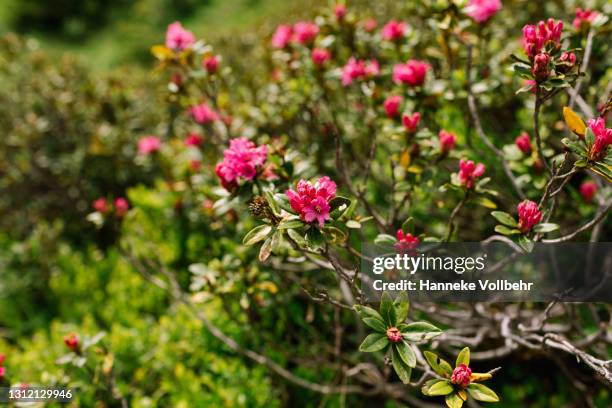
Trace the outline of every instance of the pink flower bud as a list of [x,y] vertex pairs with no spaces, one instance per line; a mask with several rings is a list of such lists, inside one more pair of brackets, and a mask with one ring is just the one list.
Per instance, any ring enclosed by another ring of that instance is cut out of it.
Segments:
[[104,214],[108,213],[111,209],[106,199],[104,198],[99,198],[93,202],[93,208],[98,212]]
[[429,64],[423,61],[414,60],[410,60],[404,64],[396,64],[393,68],[393,81],[398,84],[406,84],[414,87],[423,85],[425,81],[426,75],[430,68]]
[[209,124],[215,121],[219,120],[219,114],[210,107],[205,103],[201,103],[201,104],[193,106],[189,108],[189,112],[195,121],[200,124]]
[[209,55],[209,56],[204,57],[202,64],[203,66],[210,75],[214,74],[218,71],[219,63],[219,59],[217,56],[213,55]]
[[331,56],[330,52],[328,50],[321,48],[315,48],[312,50],[311,57],[312,61],[315,65],[319,66],[323,66],[326,62],[330,60]]
[[129,205],[128,201],[124,198],[120,197],[116,199],[114,203],[115,207],[115,212],[117,216],[121,218],[122,217],[127,213],[129,209]]
[[402,339],[402,335],[399,329],[395,327],[392,327],[387,329],[386,334],[389,341],[393,343],[397,343],[401,341]]
[[588,30],[588,29],[596,18],[597,18],[598,14],[596,11],[592,11],[589,9],[581,9],[579,6],[576,10],[576,14],[574,19],[572,23],[576,30]]
[[550,55],[544,53],[540,53],[542,54],[537,54],[534,58],[533,66],[531,71],[537,83],[545,81],[548,77],[550,73],[550,66],[549,66],[551,59]]
[[455,368],[451,376],[451,382],[461,388],[465,388],[469,386],[471,382],[472,371],[467,365],[462,363]]
[[141,138],[138,143],[138,153],[141,155],[147,155],[153,153],[157,151],[161,148],[161,143],[160,139],[156,136],[150,135],[152,136],[146,136]]
[[471,189],[473,188],[476,180],[484,174],[485,170],[484,164],[480,163],[476,165],[473,161],[461,159],[459,165],[459,177],[460,181],[466,188]]
[[531,61],[534,57],[542,52],[544,47],[550,47],[557,50],[560,46],[560,39],[563,27],[563,22],[559,21],[555,23],[554,19],[550,18],[546,22],[540,21],[537,26],[531,25],[527,25],[523,27],[523,40],[522,38],[523,48]]
[[589,153],[590,160],[595,161],[599,161],[605,158],[610,144],[612,144],[612,128],[606,128],[606,126],[604,118],[600,117],[596,119],[591,119],[586,122],[588,126],[594,134],[595,140]]
[[343,19],[346,15],[347,14],[347,10],[346,5],[339,3],[334,6],[334,14],[337,20],[339,21]]
[[593,181],[584,181],[580,186],[579,190],[581,195],[583,199],[586,203],[591,203],[593,200],[598,190],[598,188],[597,184]]
[[196,133],[190,133],[185,140],[185,145],[188,146],[193,146],[198,147],[196,146],[201,146],[203,142],[203,137],[200,135]]
[[367,61],[363,60],[358,60],[353,57],[351,57],[343,68],[342,73],[342,84],[345,86],[352,84],[355,80],[368,78],[379,74],[379,66],[378,61],[374,60]]
[[177,50],[183,50],[191,46],[195,42],[195,38],[193,34],[183,28],[180,22],[174,22],[168,26],[166,34],[166,47]]
[[501,0],[469,0],[468,5],[464,8],[464,12],[477,22],[482,23],[486,21],[500,10],[502,6]]
[[529,136],[526,132],[522,132],[515,140],[515,144],[525,155],[529,155],[531,153],[532,149],[530,140]]
[[443,154],[446,154],[451,151],[454,147],[456,143],[456,135],[452,133],[448,132],[444,130],[441,130],[438,135],[440,145],[440,149]]
[[279,25],[276,30],[271,40],[272,47],[279,49],[282,49],[286,47],[292,37],[293,33],[293,28],[288,25]]
[[4,379],[6,375],[6,371],[5,367],[1,367],[0,365],[0,380]]
[[391,20],[383,27],[381,32],[382,38],[388,41],[396,41],[401,40],[405,36],[406,24],[405,22],[398,22],[395,20]]
[[576,63],[576,54],[569,52],[563,52],[559,58],[558,57],[557,63],[555,69],[560,73],[566,73],[570,71],[574,67]]
[[402,117],[402,121],[405,128],[408,133],[412,133],[416,132],[417,129],[420,121],[420,112],[416,112],[411,115],[404,113]]
[[365,31],[370,33],[372,32],[376,29],[377,25],[377,21],[371,17],[363,22],[363,26],[365,30]]
[[532,228],[540,222],[542,215],[536,203],[529,200],[525,200],[517,205],[517,210],[519,218],[519,229],[524,233],[531,231]]
[[71,333],[65,337],[64,340],[65,345],[72,351],[74,351],[78,350],[79,346],[79,340],[76,334],[75,333]]
[[389,96],[384,102],[384,107],[386,114],[389,118],[393,118],[397,116],[399,111],[399,108],[403,100],[402,96],[394,95],[393,96]]
[[414,251],[420,242],[419,238],[414,236],[410,233],[404,233],[400,228],[396,233],[396,237],[398,242],[394,245],[397,252],[402,253],[410,252]]

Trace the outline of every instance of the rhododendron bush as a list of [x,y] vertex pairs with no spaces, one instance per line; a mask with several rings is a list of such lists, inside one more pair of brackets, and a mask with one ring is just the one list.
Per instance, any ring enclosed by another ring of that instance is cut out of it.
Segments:
[[[136,176],[105,190],[91,187],[78,203],[90,229],[113,232],[99,251],[100,235],[85,244],[62,237],[62,226],[44,223],[19,236],[6,232],[0,242],[16,241],[0,258],[1,276],[27,269],[48,271],[41,291],[57,301],[57,318],[47,333],[30,342],[34,328],[11,322],[19,316],[16,306],[0,324],[18,335],[0,333],[0,381],[61,384],[81,391],[83,407],[101,400],[104,406],[317,406],[480,406],[610,406],[612,378],[609,304],[516,302],[510,303],[425,303],[384,293],[377,305],[367,300],[362,288],[362,243],[391,244],[398,253],[413,253],[420,243],[499,242],[519,252],[530,251],[535,243],[611,240],[608,216],[612,202],[612,112],[608,4],[545,3],[491,0],[369,3],[339,2],[247,37],[214,45],[180,22],[172,22],[151,49],[155,67],[143,87],[152,97],[137,101],[156,113],[129,126],[128,162],[108,159],[100,174],[130,170]],[[101,121],[87,151],[95,158],[111,144],[104,134],[117,134],[116,125],[135,113]],[[2,186],[15,186],[15,178],[18,161],[10,160],[0,171]],[[1,118],[18,133],[46,112],[33,110],[17,123]],[[1,155],[10,157],[14,141],[3,142]],[[44,368],[37,371],[36,358],[45,358]],[[34,155],[30,163],[43,166]]]

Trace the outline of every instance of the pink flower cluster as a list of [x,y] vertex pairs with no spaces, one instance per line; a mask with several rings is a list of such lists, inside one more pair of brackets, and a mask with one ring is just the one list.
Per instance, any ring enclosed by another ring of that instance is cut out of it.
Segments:
[[347,8],[345,4],[337,3],[334,7],[333,11],[335,16],[338,21],[343,20],[347,13]]
[[560,48],[560,39],[563,27],[563,22],[559,20],[556,22],[550,17],[546,22],[540,21],[537,26],[533,25],[525,25],[523,28],[523,46],[526,53],[532,61],[538,54],[542,53],[544,47],[551,45],[555,48]]
[[524,233],[531,231],[531,229],[541,221],[542,215],[536,203],[529,200],[525,200],[517,205],[517,210],[519,218],[519,223],[518,223],[520,231]]
[[445,130],[441,130],[438,135],[440,147],[440,151],[444,154],[449,153],[454,147],[456,143],[456,139],[457,139],[456,135],[452,133]]
[[420,242],[419,238],[410,233],[404,233],[400,228],[396,233],[396,237],[398,242],[395,245],[395,249],[400,253],[404,253],[414,251],[414,250]]
[[182,27],[181,23],[177,21],[169,25],[167,29],[166,36],[165,44],[167,48],[178,50],[183,50],[191,46],[195,41],[195,36],[191,32],[186,30]]
[[201,103],[201,104],[193,106],[189,108],[189,112],[195,121],[200,124],[209,124],[215,121],[219,120],[220,117],[218,113],[205,103]]
[[298,22],[293,25],[279,25],[272,37],[271,43],[274,48],[281,49],[285,48],[290,42],[293,42],[305,45],[311,44],[319,33],[319,28],[314,22],[305,22]]
[[425,81],[426,75],[430,68],[430,65],[426,62],[412,59],[403,64],[396,64],[393,68],[393,81],[398,84],[406,84],[413,87],[422,85]]
[[462,363],[455,368],[451,376],[451,382],[456,385],[462,388],[465,388],[470,385],[471,381],[472,370],[465,364]]
[[606,128],[605,119],[600,117],[596,119],[591,119],[586,122],[588,126],[594,134],[595,140],[589,153],[589,158],[594,161],[600,161],[606,157],[609,145],[612,144],[612,128]]
[[229,191],[236,187],[241,179],[251,181],[257,176],[257,167],[263,165],[267,158],[267,154],[268,150],[266,145],[258,146],[251,141],[245,138],[231,139],[229,148],[224,151],[224,160],[216,166],[215,171],[220,180],[223,187]]
[[574,27],[578,30],[580,30],[584,28],[588,28],[597,17],[598,13],[587,8],[583,10],[582,8],[578,7],[576,11],[575,17],[572,23]]
[[161,142],[159,137],[151,135],[152,136],[146,136],[141,138],[138,143],[138,153],[142,155],[147,155],[157,151],[161,148]]
[[202,145],[203,141],[203,137],[200,135],[196,133],[191,133],[186,137],[185,141],[185,145],[188,146],[198,147]]
[[328,177],[326,176],[319,179],[313,184],[305,180],[300,180],[297,184],[296,191],[289,189],[285,193],[293,210],[300,215],[300,218],[307,223],[318,222],[319,227],[323,227],[326,220],[330,219],[330,207],[329,202],[336,196],[336,184]]
[[[114,205],[115,215],[120,218],[124,216],[128,212],[129,208],[129,204],[127,200],[123,197],[115,198]],[[99,198],[94,201],[92,205],[95,211],[103,214],[107,214],[113,211],[113,206],[104,198]]]
[[464,8],[464,12],[477,22],[482,23],[486,21],[494,15],[501,9],[502,5],[501,0],[469,0],[468,5]]
[[401,40],[405,36],[406,24],[405,22],[398,22],[395,20],[391,20],[384,26],[381,31],[381,35],[384,40],[391,41],[396,41]]
[[398,95],[393,95],[385,99],[384,104],[384,109],[386,114],[389,118],[393,118],[397,116],[399,112],[399,108],[404,99]]
[[355,59],[354,57],[351,57],[343,68],[342,73],[342,84],[345,86],[352,84],[354,80],[367,78],[378,75],[380,70],[379,65],[377,60],[373,59],[369,61]]
[[212,55],[207,55],[209,56],[204,57],[202,63],[202,65],[210,75],[215,74],[218,70],[219,65],[220,61],[218,56]]
[[312,62],[317,66],[322,66],[328,61],[331,59],[331,53],[327,50],[323,48],[314,48],[312,51],[311,56]]
[[459,179],[462,184],[469,189],[473,189],[475,181],[485,173],[485,168],[484,164],[480,163],[476,164],[471,160],[467,160],[461,159],[459,165]]
[[515,144],[523,154],[527,155],[531,154],[532,148],[530,138],[528,133],[524,132],[523,131],[515,140]]
[[402,117],[402,122],[407,132],[412,133],[416,132],[417,129],[420,121],[420,114],[419,112],[415,112],[411,114],[411,115],[407,113],[404,113]]
[[585,181],[580,185],[579,190],[582,197],[585,202],[590,203],[592,202],[598,190],[598,188],[597,184],[593,181]]

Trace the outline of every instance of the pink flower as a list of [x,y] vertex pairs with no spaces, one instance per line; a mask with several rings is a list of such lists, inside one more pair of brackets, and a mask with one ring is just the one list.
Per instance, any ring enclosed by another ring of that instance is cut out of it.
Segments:
[[420,121],[420,112],[416,112],[411,115],[404,113],[402,117],[402,121],[405,128],[407,132],[412,133],[416,131]]
[[70,350],[75,351],[79,348],[79,341],[78,337],[75,333],[71,333],[64,338],[64,342],[65,344]]
[[576,15],[574,19],[572,24],[577,30],[581,30],[581,29],[590,27],[593,21],[597,18],[598,14],[596,11],[592,11],[589,9],[583,9],[579,7],[576,10]]
[[185,140],[185,145],[188,146],[196,146],[194,147],[201,146],[201,145],[203,141],[203,137],[200,135],[196,133],[190,133]]
[[399,108],[403,100],[402,96],[394,95],[393,96],[389,96],[384,102],[384,108],[387,115],[390,118],[396,117],[399,111]]
[[465,388],[470,385],[471,381],[472,370],[465,364],[462,363],[455,368],[451,376],[451,382],[456,385],[462,388]]
[[598,190],[598,188],[597,184],[593,181],[585,181],[580,185],[579,190],[582,197],[585,202],[590,203],[592,202]]
[[224,160],[216,166],[215,171],[221,182],[222,186],[229,191],[236,187],[241,179],[250,181],[254,179],[257,173],[258,166],[262,166],[265,162],[267,158],[267,146],[263,145],[258,147],[251,141],[245,138],[231,139],[229,148],[224,151]]
[[440,145],[440,149],[443,154],[446,154],[451,151],[454,147],[456,143],[456,135],[452,133],[448,132],[444,130],[441,130],[438,135]]
[[289,42],[293,34],[293,28],[288,25],[279,25],[274,33],[272,38],[271,43],[274,48],[281,49],[285,48]]
[[189,111],[195,121],[200,124],[209,124],[215,121],[219,120],[219,114],[210,107],[205,103],[201,103],[201,104],[190,107]]
[[527,25],[523,27],[523,46],[526,53],[531,60],[544,49],[543,48],[550,44],[554,48],[556,49],[560,47],[560,39],[563,27],[563,22],[559,20],[556,24],[553,18],[549,18],[546,22],[542,21],[538,22],[537,30],[535,25]]
[[462,184],[468,189],[472,189],[477,178],[481,177],[485,173],[485,168],[484,164],[480,163],[476,165],[473,161],[461,159],[459,165],[460,168],[459,173],[459,178]]
[[532,73],[537,83],[542,82],[547,79],[550,73],[550,64],[551,58],[549,54],[545,53],[540,53],[535,56],[532,69]]
[[398,22],[395,20],[391,20],[383,27],[381,32],[382,38],[388,41],[397,41],[401,39],[405,36],[406,24],[405,22]]
[[343,68],[342,73],[342,84],[345,86],[351,85],[354,80],[361,79],[373,76],[378,75],[379,71],[379,66],[377,60],[372,60],[368,62],[362,60],[358,60],[353,57],[351,57]]
[[519,229],[524,233],[529,232],[534,226],[540,222],[542,215],[538,208],[538,205],[534,202],[529,200],[525,200],[517,205],[517,210],[519,218]]
[[334,14],[337,20],[339,21],[343,19],[346,15],[347,14],[347,10],[346,5],[339,3],[340,4],[336,4],[334,8]]
[[6,370],[5,367],[1,367],[0,365],[0,380],[4,378],[5,378],[6,374]]
[[501,0],[469,0],[468,5],[464,8],[464,12],[477,22],[482,23],[484,22],[494,15],[501,9],[502,5]]
[[94,201],[92,206],[95,210],[96,211],[103,214],[110,212],[111,209],[106,199],[104,198],[98,198],[98,199]]
[[165,44],[167,48],[178,50],[183,50],[191,46],[195,42],[195,38],[193,34],[189,31],[185,30],[182,26],[180,22],[174,22],[168,26],[166,34],[166,40]]
[[559,58],[555,68],[559,73],[566,73],[570,71],[574,67],[576,63],[576,54],[569,52],[563,52]]
[[594,134],[595,140],[589,153],[589,158],[593,161],[600,161],[606,157],[609,145],[612,144],[612,129],[606,127],[604,118],[600,117],[596,119],[590,119],[586,122],[588,126]]
[[528,133],[524,132],[523,131],[515,140],[515,144],[525,155],[529,155],[531,153],[532,149],[532,148],[530,140]]
[[393,69],[393,81],[398,84],[407,84],[414,87],[423,85],[427,73],[430,68],[429,64],[423,61],[414,60],[410,60],[404,64],[396,64]]
[[368,18],[370,19],[365,20],[363,24],[365,31],[370,33],[374,31],[376,29],[377,25],[377,21],[373,18]]
[[147,136],[141,138],[138,143],[138,153],[142,155],[147,155],[157,151],[161,148],[161,143],[160,139],[156,136],[151,135]]
[[395,244],[395,248],[398,252],[402,253],[414,251],[414,250],[420,242],[419,238],[414,236],[410,233],[405,234],[400,228],[396,233],[396,237],[398,242]]
[[129,209],[129,205],[128,201],[124,198],[122,197],[118,197],[120,198],[115,199],[114,203],[115,207],[115,212],[118,217],[123,217],[127,213]]
[[329,51],[325,49],[321,48],[314,48],[312,51],[311,57],[312,61],[315,65],[320,66],[324,65],[331,57],[331,55]]
[[204,57],[202,64],[208,73],[212,75],[218,71],[219,64],[219,60],[218,56],[213,55],[209,55],[209,56]]
[[310,223],[316,221],[322,229],[326,220],[330,219],[330,207],[329,202],[335,197],[336,191],[336,185],[329,177],[325,176],[317,180],[314,185],[308,181],[300,180],[297,184],[296,191],[289,189],[285,193],[293,210],[298,213],[303,221]]
[[402,339],[402,335],[399,329],[395,327],[391,327],[387,329],[386,334],[387,337],[389,341],[393,343],[397,343],[401,341]]
[[319,32],[319,27],[315,23],[311,22],[296,22],[293,27],[293,33],[292,40],[304,45],[311,43],[316,37]]

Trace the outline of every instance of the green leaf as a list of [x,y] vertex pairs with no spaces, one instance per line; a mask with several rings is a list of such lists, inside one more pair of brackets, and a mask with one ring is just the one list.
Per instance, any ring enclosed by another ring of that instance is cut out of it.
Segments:
[[428,393],[429,396],[440,396],[447,395],[453,392],[455,390],[454,389],[450,381],[444,380],[440,380],[434,384],[429,388]]
[[398,323],[401,323],[405,321],[407,317],[409,309],[409,301],[408,296],[406,292],[400,292],[400,294],[396,297],[394,301],[394,305],[396,310],[397,320]]
[[527,252],[530,253],[532,250],[534,245],[533,241],[526,236],[525,235],[521,235],[518,240],[519,245]]
[[397,316],[396,311],[391,298],[388,292],[384,292],[381,298],[380,313],[388,327],[396,326],[397,322]]
[[493,209],[497,208],[497,205],[491,200],[489,198],[480,196],[473,199],[470,201],[486,208]]
[[398,241],[397,240],[396,238],[390,235],[386,234],[380,234],[375,238],[374,243],[377,245],[385,245],[394,244]]
[[393,348],[392,355],[392,364],[395,371],[400,379],[404,384],[408,384],[410,381],[411,373],[412,369],[404,362],[395,348]]
[[401,332],[404,339],[414,342],[424,340],[428,340],[438,336],[442,334],[442,330],[431,324],[427,322],[414,322],[407,325],[403,328]]
[[457,359],[456,360],[456,367],[460,365],[460,364],[464,364],[469,367],[470,357],[470,351],[469,347],[464,347],[458,355]]
[[299,247],[304,247],[308,244],[304,237],[301,233],[294,229],[290,229],[286,231],[288,232],[287,233],[291,239],[297,243]]
[[411,346],[407,343],[403,341],[394,344],[400,357],[409,367],[414,368],[416,365],[416,356],[414,351]]
[[347,226],[347,228],[355,229],[359,229],[362,227],[360,222],[353,220],[348,220],[345,225]]
[[335,219],[339,217],[347,209],[348,209],[351,204],[351,200],[345,197],[339,196],[335,196],[329,203],[330,209],[330,213],[331,217]]
[[434,371],[437,374],[444,377],[444,376],[449,377],[452,373],[452,369],[449,363],[444,360],[438,356],[434,353],[425,350],[424,355],[430,366]]
[[494,229],[496,233],[497,232],[503,235],[512,235],[519,234],[521,231],[517,229],[513,229],[505,226],[503,225],[496,225]]
[[468,393],[473,398],[478,401],[487,402],[499,402],[499,397],[494,391],[482,384],[476,383],[471,383],[467,388]]
[[457,393],[446,395],[445,402],[448,408],[461,408],[464,402],[461,398]]
[[291,229],[300,228],[304,226],[305,225],[301,220],[297,219],[290,219],[286,220],[283,220],[279,223],[277,227],[279,230],[286,229]]
[[382,319],[371,317],[367,317],[363,319],[364,324],[365,324],[376,331],[377,332],[382,333],[386,333],[387,328],[385,324],[382,320]]
[[494,211],[490,213],[492,214],[491,215],[502,224],[511,227],[517,227],[518,225],[517,221],[509,214],[505,212],[499,211]]
[[278,203],[275,199],[273,193],[269,191],[264,191],[264,195],[274,215],[279,216],[281,216],[281,212],[280,207]]
[[388,339],[386,334],[376,333],[372,333],[366,337],[362,343],[359,347],[360,352],[374,352],[379,351],[386,347],[389,343]]
[[533,229],[536,233],[546,233],[554,231],[559,229],[559,225],[552,223],[541,223],[536,225]]
[[264,224],[256,227],[251,230],[247,233],[243,239],[243,244],[249,246],[253,245],[265,239],[272,230],[272,226]]
[[423,386],[422,386],[421,390],[424,395],[429,396],[429,388],[436,383],[441,380],[434,378],[433,379],[427,380]]
[[343,219],[347,219],[351,218],[352,214],[353,214],[355,209],[357,205],[357,200],[351,200],[351,202],[347,209],[345,210],[339,218]]
[[259,258],[260,262],[264,262],[268,259],[272,252],[273,246],[273,237],[275,236],[271,236],[266,239],[266,240],[260,249],[259,256]]
[[409,232],[414,231],[414,218],[412,217],[408,217],[403,223],[401,227],[401,229],[405,232]]
[[384,321],[382,317],[379,313],[379,312],[372,308],[367,306],[359,305],[355,305],[354,308],[355,310],[359,315],[362,320],[366,318],[373,318],[378,319],[382,321]]

